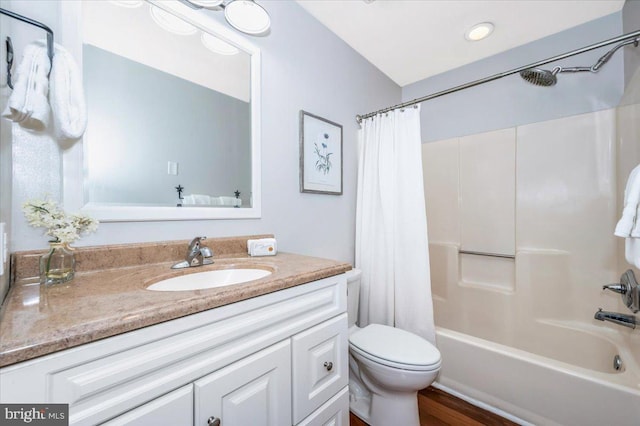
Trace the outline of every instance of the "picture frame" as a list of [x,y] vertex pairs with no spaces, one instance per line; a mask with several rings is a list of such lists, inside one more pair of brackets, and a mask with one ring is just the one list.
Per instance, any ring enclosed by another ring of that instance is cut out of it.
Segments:
[[343,191],[343,127],[339,124],[300,109],[299,122],[300,142],[300,192],[307,193],[338,195],[342,195]]

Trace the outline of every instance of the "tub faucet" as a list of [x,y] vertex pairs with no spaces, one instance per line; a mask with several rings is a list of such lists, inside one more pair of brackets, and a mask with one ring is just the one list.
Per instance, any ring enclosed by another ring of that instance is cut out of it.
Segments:
[[201,246],[201,241],[206,239],[206,237],[195,237],[189,244],[185,258],[186,259],[170,267],[173,269],[180,269],[205,265],[213,263],[213,253],[210,248]]
[[608,321],[627,327],[635,329],[637,322],[636,316],[619,313],[604,311],[600,307],[599,310],[595,313],[594,318],[601,321]]

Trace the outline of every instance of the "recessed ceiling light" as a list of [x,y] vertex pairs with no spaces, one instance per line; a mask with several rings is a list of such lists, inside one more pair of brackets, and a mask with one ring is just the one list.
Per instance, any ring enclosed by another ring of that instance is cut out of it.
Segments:
[[494,29],[494,25],[489,22],[484,22],[475,25],[468,30],[465,34],[465,39],[472,41],[478,41],[483,39],[487,37],[492,33]]
[[202,43],[210,50],[216,53],[224,55],[234,55],[239,53],[239,49],[220,39],[208,33],[203,32],[201,38]]
[[151,4],[150,7],[150,12],[153,19],[159,26],[166,30],[179,35],[190,35],[196,33],[197,28],[170,13]]

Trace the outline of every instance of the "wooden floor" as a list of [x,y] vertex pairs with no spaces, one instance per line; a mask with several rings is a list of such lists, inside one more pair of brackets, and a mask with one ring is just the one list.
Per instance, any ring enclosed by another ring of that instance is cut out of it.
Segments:
[[[517,424],[490,412],[484,410],[468,403],[460,399],[435,388],[430,387],[420,391],[418,395],[418,399],[420,419],[420,426],[517,426]],[[352,413],[350,413],[350,426],[366,426],[368,425]]]

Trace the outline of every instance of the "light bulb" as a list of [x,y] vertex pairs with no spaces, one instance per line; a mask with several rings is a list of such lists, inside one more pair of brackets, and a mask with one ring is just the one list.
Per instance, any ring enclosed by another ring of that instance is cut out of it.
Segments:
[[216,8],[220,6],[223,2],[223,0],[189,0],[189,2],[195,5],[199,6],[203,8]]
[[150,12],[153,19],[159,26],[166,30],[179,35],[190,35],[196,33],[197,28],[168,12],[153,5],[150,5]]
[[224,10],[226,19],[229,24],[236,29],[242,32],[253,35],[261,34],[267,31],[270,27],[270,17],[266,10],[251,0],[234,0],[226,5]]

